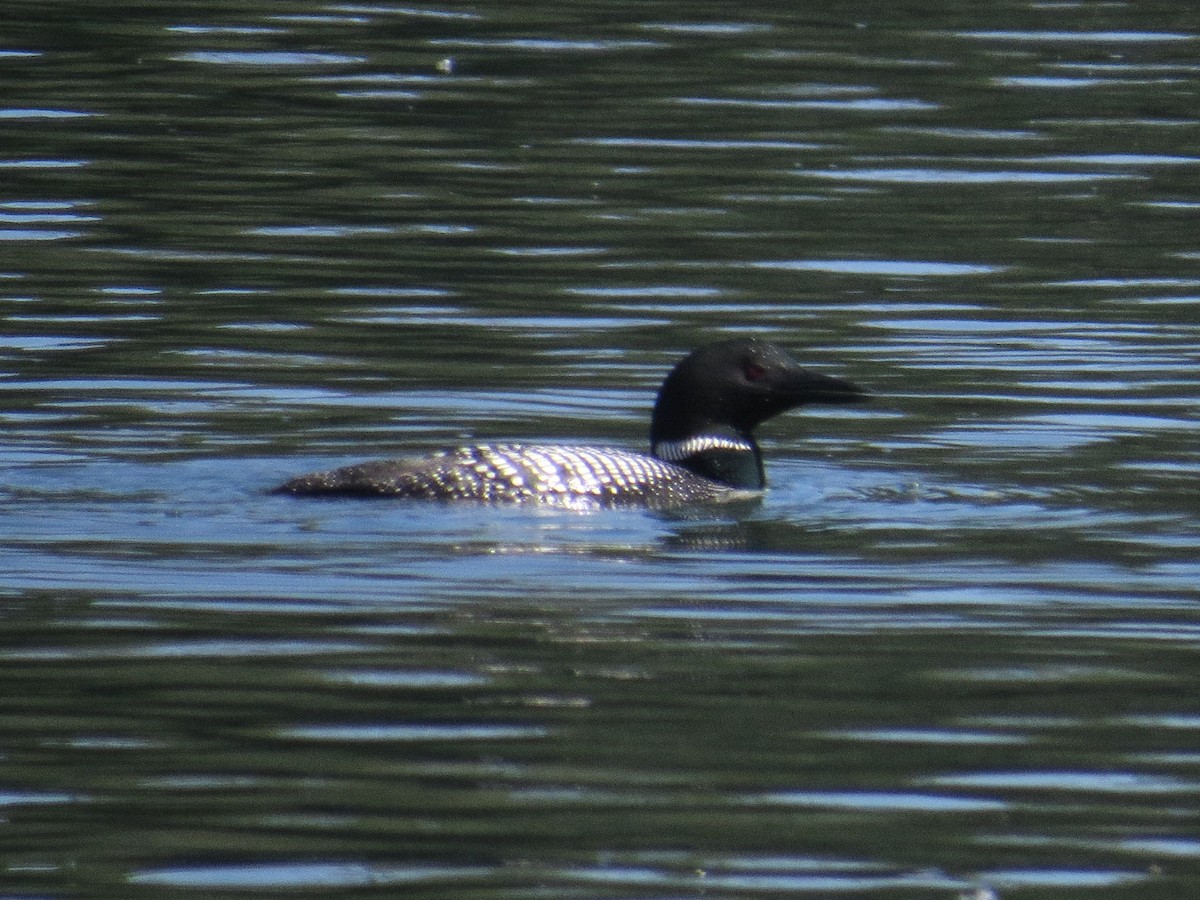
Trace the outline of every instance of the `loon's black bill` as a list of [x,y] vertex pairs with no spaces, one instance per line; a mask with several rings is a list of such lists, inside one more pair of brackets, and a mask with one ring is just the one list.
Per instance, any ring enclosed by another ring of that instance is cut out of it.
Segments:
[[807,371],[801,371],[796,374],[792,389],[805,403],[814,403],[837,404],[863,402],[870,398],[869,392],[848,380]]

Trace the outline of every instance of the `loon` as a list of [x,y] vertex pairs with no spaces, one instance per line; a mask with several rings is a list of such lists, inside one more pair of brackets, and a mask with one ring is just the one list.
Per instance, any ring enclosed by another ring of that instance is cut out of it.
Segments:
[[764,340],[737,338],[702,346],[680,361],[664,380],[654,405],[650,433],[652,456],[615,448],[550,444],[495,444],[458,447],[421,457],[381,460],[297,476],[272,489],[274,494],[414,498],[502,503],[524,503],[576,508],[625,507],[663,508],[752,497],[766,487],[762,454],[751,432],[757,425],[785,411],[810,403],[849,403],[865,399],[867,392],[849,381],[805,370],[783,350]]

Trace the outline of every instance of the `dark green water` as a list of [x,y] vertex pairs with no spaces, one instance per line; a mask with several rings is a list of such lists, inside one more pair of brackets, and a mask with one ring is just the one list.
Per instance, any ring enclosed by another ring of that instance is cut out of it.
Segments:
[[[873,898],[1183,898],[1200,891],[1200,352],[1199,27],[1190,3],[713,4],[709,3],[226,4],[7,3],[0,15],[0,752],[0,898],[328,896],[496,898],[868,897]],[[666,368],[695,345],[736,332],[769,336],[816,369],[852,378],[878,395],[871,406],[789,415],[762,430],[772,488],[760,506],[674,515],[487,509],[264,497],[267,487],[308,469],[476,438],[548,438],[643,447],[651,399]]]

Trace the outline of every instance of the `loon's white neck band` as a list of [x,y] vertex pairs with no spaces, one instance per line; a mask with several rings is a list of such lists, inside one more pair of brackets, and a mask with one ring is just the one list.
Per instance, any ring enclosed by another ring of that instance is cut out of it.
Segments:
[[726,437],[710,435],[698,435],[678,441],[663,441],[653,444],[652,451],[656,457],[671,462],[678,462],[700,453],[715,450],[728,450],[742,452],[754,452],[754,446],[748,442]]

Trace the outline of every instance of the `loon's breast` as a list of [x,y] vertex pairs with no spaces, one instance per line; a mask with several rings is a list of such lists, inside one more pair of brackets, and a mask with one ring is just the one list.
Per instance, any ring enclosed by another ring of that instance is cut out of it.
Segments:
[[420,457],[373,461],[292,478],[275,489],[273,493],[305,495],[402,497],[450,501],[475,501],[487,503],[528,503],[566,507],[609,507],[632,506],[659,508],[753,497],[758,492],[736,489],[703,477],[669,461],[617,448],[547,444],[496,444],[459,447]]

